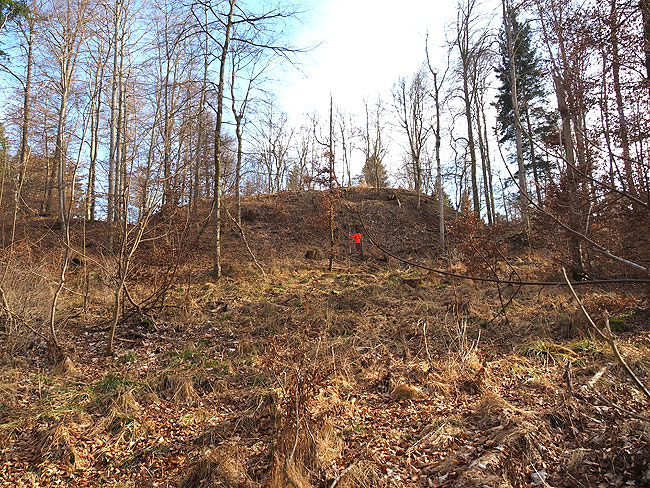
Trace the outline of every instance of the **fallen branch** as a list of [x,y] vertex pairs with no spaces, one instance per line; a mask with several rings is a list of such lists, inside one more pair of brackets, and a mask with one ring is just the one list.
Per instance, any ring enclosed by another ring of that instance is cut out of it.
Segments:
[[650,269],[614,254],[602,245],[596,242],[581,232],[572,228],[566,224],[558,217],[554,215],[544,208],[530,197],[527,192],[523,190],[515,179],[507,164],[505,166],[512,180],[528,202],[540,212],[552,219],[559,225],[567,231],[572,234],[590,244],[602,254],[613,260],[649,275],[650,275]]
[[650,422],[650,418],[636,413],[628,410],[604,398],[596,392],[594,392],[595,396],[603,403],[610,407],[615,409],[623,413],[632,418],[642,421],[646,422]]
[[634,373],[622,357],[615,342],[609,323],[609,316],[606,312],[605,319],[605,332],[602,331],[594,322],[585,308],[582,302],[577,295],[566,274],[566,270],[562,268],[564,277],[573,295],[592,328],[597,334],[600,337],[607,342],[619,363],[627,373],[639,390],[650,400],[650,392],[645,385]]

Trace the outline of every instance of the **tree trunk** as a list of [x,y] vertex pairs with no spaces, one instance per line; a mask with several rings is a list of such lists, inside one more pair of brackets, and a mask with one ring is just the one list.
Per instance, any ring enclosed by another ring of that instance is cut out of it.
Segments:
[[125,144],[126,104],[125,100],[126,96],[124,86],[124,38],[122,33],[120,39],[118,78],[118,115],[116,137],[115,166],[116,164],[115,181],[115,212],[114,221],[120,222],[122,218],[126,218],[125,214],[126,212],[123,195],[125,187]]
[[432,71],[432,73],[434,80],[434,100],[436,112],[435,146],[435,154],[437,171],[436,178],[437,195],[439,211],[439,242],[440,250],[444,252],[445,246],[445,229],[444,206],[444,193],[442,183],[442,172],[440,152],[441,143],[440,126],[440,101],[439,99],[440,85],[438,85],[437,73]]
[[487,186],[487,191],[489,194],[489,199],[491,207],[491,211],[493,222],[496,222],[496,209],[494,196],[493,177],[493,173],[491,167],[488,132],[487,129],[487,124],[485,112],[485,106],[484,103],[481,107],[481,113],[483,121],[484,141],[487,156],[486,161],[486,166],[488,179]]
[[31,86],[33,61],[34,30],[36,19],[31,11],[27,20],[27,26],[29,30],[26,34],[27,49],[26,68],[26,75],[24,85],[23,111],[19,157],[20,159],[20,172],[18,186],[21,189],[25,176],[28,153],[28,143],[30,123],[31,107]]
[[512,38],[512,28],[510,20],[510,8],[507,0],[502,0],[502,5],[509,61],[509,74],[511,86],[511,97],[513,109],[518,169],[518,174],[522,220],[528,228],[528,197],[526,181],[526,176],[523,155],[522,129],[517,88],[517,78],[515,70],[514,55],[514,42]]
[[[113,6],[113,36],[112,41],[113,55],[110,110],[109,147],[109,165],[108,184],[107,207],[107,223],[111,224],[114,220],[116,195],[117,149],[118,142],[117,135],[117,127],[119,115],[118,104],[118,79],[119,55],[118,44],[120,35],[119,31],[122,8],[121,0],[115,0]],[[109,232],[109,242],[111,241],[112,229]]]
[[104,65],[102,65],[95,79],[95,89],[92,98],[90,119],[91,125],[90,158],[86,200],[86,218],[91,221],[95,221],[96,196],[95,191],[96,169],[96,165],[98,157],[99,143],[99,129],[101,113],[101,98],[103,86]]
[[54,160],[54,166],[58,196],[59,221],[62,223],[62,229],[65,229],[67,222],[66,216],[65,193],[65,174],[66,170],[65,143],[65,124],[67,109],[68,89],[67,85],[62,87],[61,99],[58,117],[56,142]]
[[208,9],[206,3],[204,9],[205,22],[204,29],[203,58],[203,75],[200,95],[198,125],[198,147],[196,160],[194,165],[193,184],[192,197],[193,195],[192,210],[192,214],[196,217],[198,214],[198,205],[200,197],[200,167],[204,156],[205,146],[207,142],[207,131],[204,125],[204,121],[207,121],[206,112],[206,97],[208,80],[209,60],[209,43],[208,20]]
[[333,110],[333,100],[331,96],[330,101],[329,128],[329,152],[328,156],[329,160],[329,201],[328,209],[329,217],[329,232],[330,242],[329,263],[328,270],[332,272],[335,248],[334,229],[334,181],[334,147]]
[[524,114],[526,119],[528,136],[529,147],[531,164],[532,167],[538,204],[542,205],[541,185],[539,176],[535,154],[535,150],[532,129],[532,125],[530,120],[530,116],[529,109],[527,103],[524,108]]
[[622,156],[625,172],[625,182],[628,190],[632,196],[637,197],[638,195],[637,189],[635,184],[630,153],[629,132],[625,113],[620,80],[620,58],[618,36],[618,27],[617,0],[610,0],[610,20],[612,59],[612,65],[613,85],[617,107],[622,150]]
[[[565,152],[565,156],[567,160],[567,189],[569,198],[568,221],[568,226],[572,229],[579,231],[582,229],[580,216],[578,207],[579,203],[578,192],[578,175],[574,169],[576,166],[576,160],[571,125],[571,118],[566,99],[566,93],[563,79],[558,75],[554,73],[554,82],[558,103],[558,107],[562,121],[562,142]],[[581,242],[579,238],[574,234],[570,232],[569,239],[569,250],[572,262],[572,270],[574,274],[582,274],[584,270]]]
[[479,96],[480,87],[475,87],[476,96],[475,94],[476,113],[475,113],[477,128],[477,134],[479,146],[479,151],[481,158],[481,166],[483,177],[483,184],[488,224],[492,225],[493,223],[492,209],[490,200],[490,196],[488,186],[488,178],[487,169],[489,158],[486,147],[487,141],[483,139],[483,133],[481,119],[481,113],[482,97]]
[[215,245],[214,268],[215,278],[220,279],[222,275],[221,262],[221,175],[222,171],[221,150],[221,139],[223,108],[224,85],[226,61],[232,26],[232,22],[236,0],[229,0],[229,11],[225,25],[226,29],[221,53],[217,101],[217,108],[215,134],[215,152],[214,159],[215,163],[214,174],[214,198],[215,220]]
[[644,35],[644,41],[643,50],[645,55],[646,80],[650,81],[650,0],[640,0],[640,6],[642,14],[643,29]]
[[473,203],[474,211],[480,215],[480,202],[477,179],[477,161],[475,147],[474,135],[472,119],[471,98],[469,87],[469,69],[470,69],[468,60],[465,55],[463,62],[463,94],[465,106],[465,111],[468,135],[468,149],[470,154],[471,172],[471,179]]

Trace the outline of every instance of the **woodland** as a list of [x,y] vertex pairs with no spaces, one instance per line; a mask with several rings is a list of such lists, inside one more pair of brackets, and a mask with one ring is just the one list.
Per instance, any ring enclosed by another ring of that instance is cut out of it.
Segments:
[[456,0],[454,17],[444,33],[427,34],[420,68],[395,80],[388,99],[364,100],[361,115],[329,98],[322,110],[291,121],[272,93],[278,70],[295,69],[312,47],[295,45],[290,33],[306,8],[286,1],[198,0],[172,3],[140,0],[0,0],[0,427],[0,487],[350,488],[384,487],[646,487],[650,479],[650,0]]

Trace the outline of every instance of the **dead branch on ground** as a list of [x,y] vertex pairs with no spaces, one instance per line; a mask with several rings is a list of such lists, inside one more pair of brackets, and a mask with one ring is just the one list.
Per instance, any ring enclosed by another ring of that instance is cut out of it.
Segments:
[[622,357],[615,341],[609,323],[609,316],[606,311],[605,320],[604,332],[597,326],[590,316],[569,280],[565,269],[561,268],[566,282],[574,297],[592,328],[600,338],[607,342],[617,360],[632,380],[636,387],[650,400],[650,392],[645,385],[636,375]]

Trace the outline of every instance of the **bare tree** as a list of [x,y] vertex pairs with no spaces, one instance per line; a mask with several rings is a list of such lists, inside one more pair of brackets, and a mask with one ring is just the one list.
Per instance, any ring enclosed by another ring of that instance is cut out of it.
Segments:
[[362,130],[362,138],[364,145],[364,153],[365,161],[363,169],[363,176],[368,184],[377,188],[386,186],[387,182],[387,176],[385,167],[383,161],[387,152],[387,147],[384,140],[384,128],[382,121],[385,110],[381,98],[377,98],[371,115],[368,100],[364,100],[365,114],[365,124]]
[[645,56],[645,60],[646,78],[650,83],[650,0],[640,0],[639,7],[642,13],[642,20],[644,36],[643,37],[643,49]]
[[356,133],[351,115],[347,116],[342,109],[338,109],[338,127],[340,135],[342,160],[341,176],[341,184],[345,185],[345,176],[347,176],[347,187],[352,186],[351,163],[351,158],[355,148],[355,141]]
[[433,80],[431,95],[432,95],[435,109],[435,119],[433,129],[435,141],[436,179],[436,191],[438,200],[439,220],[439,245],[441,250],[445,250],[445,229],[444,206],[444,193],[442,177],[442,168],[440,152],[442,136],[441,131],[441,101],[440,97],[442,88],[445,82],[449,67],[449,59],[447,59],[447,66],[442,76],[439,78],[439,72],[432,66],[428,46],[428,34],[425,49],[427,60],[427,65],[432,76]]
[[[50,3],[47,8],[50,19],[47,29],[46,38],[48,49],[58,64],[58,76],[53,80],[60,98],[57,116],[57,127],[54,160],[52,171],[53,178],[56,182],[58,197],[58,216],[64,230],[66,223],[66,187],[65,183],[66,171],[66,121],[68,113],[68,101],[72,88],[80,50],[88,33],[86,29],[87,23],[90,16],[91,5],[89,0],[66,0],[61,4]],[[53,206],[53,188],[49,186],[46,210],[49,214]]]
[[259,170],[264,172],[265,191],[270,193],[283,190],[289,169],[289,152],[294,132],[289,126],[287,114],[276,109],[274,100],[270,99],[265,102],[265,107],[261,114],[263,118],[260,118],[255,151]]
[[222,164],[221,156],[223,104],[226,61],[228,52],[233,22],[233,18],[236,0],[229,0],[229,8],[224,25],[225,29],[224,38],[221,44],[221,50],[217,98],[216,121],[214,143],[215,146],[214,151],[214,202],[213,206],[215,210],[215,253],[214,272],[217,279],[221,278],[222,273],[221,266],[221,186]]
[[417,208],[419,209],[421,205],[422,179],[422,158],[427,141],[432,131],[432,127],[428,119],[428,108],[429,90],[427,77],[424,68],[420,68],[414,75],[412,79],[408,85],[405,78],[401,78],[393,90],[393,97],[400,127],[404,130],[408,140],[410,158],[417,196]]
[[471,90],[471,79],[475,65],[476,47],[482,45],[482,40],[475,40],[475,25],[477,21],[475,10],[476,6],[476,0],[462,0],[464,3],[459,3],[456,24],[456,36],[453,42],[458,51],[460,63],[458,69],[462,85],[462,96],[467,129],[467,147],[470,159],[471,179],[472,194],[474,211],[480,214],[480,202],[477,173],[477,162],[472,112],[473,108],[473,94]]
[[85,206],[85,217],[89,220],[95,220],[96,212],[96,193],[97,163],[99,157],[101,116],[103,100],[104,77],[110,54],[106,46],[106,38],[109,32],[102,32],[102,26],[98,24],[96,34],[89,44],[88,55],[88,61],[85,68],[88,81],[88,90],[90,98],[90,129],[89,152],[89,165]]

